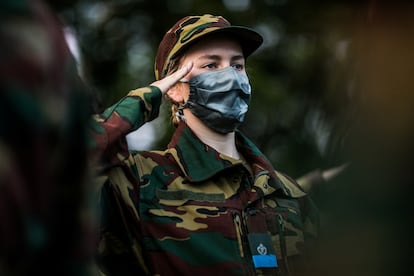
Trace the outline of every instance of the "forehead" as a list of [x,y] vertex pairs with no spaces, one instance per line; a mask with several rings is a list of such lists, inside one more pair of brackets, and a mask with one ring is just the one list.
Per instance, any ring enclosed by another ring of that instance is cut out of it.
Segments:
[[243,55],[242,47],[237,39],[231,37],[227,37],[222,35],[214,35],[216,36],[206,37],[192,45],[185,51],[184,55],[187,56],[197,54],[212,54],[216,53],[225,52],[228,54],[237,55]]

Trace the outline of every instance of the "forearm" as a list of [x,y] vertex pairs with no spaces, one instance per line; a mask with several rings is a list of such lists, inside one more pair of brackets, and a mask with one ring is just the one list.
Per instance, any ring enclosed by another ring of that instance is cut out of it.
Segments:
[[[107,109],[101,114],[94,115],[90,123],[90,131],[91,147],[99,154],[109,154],[113,155],[119,152],[127,152],[127,145],[125,139],[126,135],[142,126],[145,123],[154,119],[158,116],[162,97],[161,91],[157,87],[151,86],[130,91],[127,95],[115,104]],[[118,148],[115,151],[114,147]]]

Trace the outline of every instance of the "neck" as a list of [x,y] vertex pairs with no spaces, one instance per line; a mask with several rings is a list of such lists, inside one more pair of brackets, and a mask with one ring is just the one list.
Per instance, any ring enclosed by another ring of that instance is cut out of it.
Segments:
[[190,110],[184,108],[184,114],[187,124],[190,128],[197,136],[202,142],[209,146],[213,148],[217,151],[221,153],[236,159],[240,159],[240,156],[237,150],[235,142],[235,132],[231,132],[226,134],[219,133],[214,131],[206,126],[203,122],[193,115]]

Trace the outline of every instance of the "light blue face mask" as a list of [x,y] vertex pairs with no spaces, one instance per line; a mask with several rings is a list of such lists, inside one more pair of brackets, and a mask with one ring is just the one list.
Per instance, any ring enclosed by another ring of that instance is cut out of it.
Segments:
[[187,107],[196,116],[205,124],[210,128],[220,133],[228,133],[234,131],[243,121],[249,105],[251,96],[251,88],[247,75],[236,71],[233,67],[228,67],[224,69],[210,72],[202,73],[194,77],[189,81],[190,93],[188,101],[184,104],[183,108]]

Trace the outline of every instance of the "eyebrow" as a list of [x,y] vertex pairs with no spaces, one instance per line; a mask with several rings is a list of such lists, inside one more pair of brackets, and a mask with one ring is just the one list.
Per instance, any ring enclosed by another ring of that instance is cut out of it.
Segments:
[[[199,59],[205,59],[216,60],[220,60],[221,58],[221,56],[219,55],[213,55],[205,54],[207,55],[200,56]],[[232,62],[233,61],[235,60],[244,59],[244,56],[242,55],[236,55],[232,57],[231,58]]]

